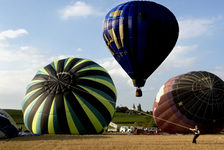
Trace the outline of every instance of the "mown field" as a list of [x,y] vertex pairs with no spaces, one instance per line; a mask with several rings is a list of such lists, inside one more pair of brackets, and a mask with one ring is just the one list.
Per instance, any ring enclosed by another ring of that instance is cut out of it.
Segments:
[[[130,135],[130,133],[121,135],[120,133],[112,134],[105,133],[101,135],[52,135],[30,136],[23,136],[10,139],[0,139],[0,150],[27,150],[31,149],[38,150],[62,150],[60,149],[67,150],[112,150],[116,149],[121,150],[165,150],[169,149],[176,150],[224,150],[224,134],[210,135],[201,135],[198,139],[198,144],[192,144],[193,135],[171,135],[167,134],[157,135]],[[148,126],[153,125],[152,117],[149,115],[145,115],[137,113],[119,113],[119,112],[115,114],[113,121],[121,125],[131,125]],[[22,113],[21,110],[6,110],[14,119],[18,125],[22,125],[24,130]]]
[[0,150],[31,150],[29,149],[38,150],[98,150],[224,150],[224,135],[218,134],[220,135],[201,135],[198,139],[198,144],[191,143],[193,135],[45,135],[39,136],[21,137],[17,137],[12,139],[4,140],[0,140]]
[[153,119],[151,115],[150,114],[148,115],[143,114],[139,113],[126,113],[116,112],[114,117],[112,121],[112,122],[116,123],[120,125],[135,126],[141,126],[148,127],[155,126],[154,120]]

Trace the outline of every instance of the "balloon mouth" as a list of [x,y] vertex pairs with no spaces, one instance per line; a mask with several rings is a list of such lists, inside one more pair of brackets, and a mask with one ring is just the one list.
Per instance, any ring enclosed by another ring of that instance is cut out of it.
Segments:
[[136,97],[142,97],[142,91],[140,87],[139,86],[136,90]]
[[136,97],[142,97],[142,92],[141,87],[143,87],[145,83],[146,80],[144,79],[133,79],[132,82],[133,80],[133,84],[136,88],[137,86],[136,93]]
[[132,79],[133,83],[134,86],[139,88],[144,86],[146,81],[146,79]]

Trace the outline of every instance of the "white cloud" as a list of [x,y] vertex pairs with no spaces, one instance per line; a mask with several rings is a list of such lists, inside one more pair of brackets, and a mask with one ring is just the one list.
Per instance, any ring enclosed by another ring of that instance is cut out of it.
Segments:
[[28,34],[28,32],[24,29],[19,29],[15,30],[8,30],[0,32],[0,40],[3,40],[16,38],[23,35]]
[[[190,68],[196,64],[197,59],[196,57],[191,55],[191,52],[196,50],[197,49],[197,45],[192,45],[190,46],[176,46],[170,54],[160,66],[156,72],[156,74],[166,74],[171,71],[180,69],[181,68]],[[121,87],[127,88],[127,86],[132,88],[133,86],[132,80],[131,79],[123,69],[117,62],[114,58],[110,57],[99,61],[97,62],[102,66],[108,71],[112,78],[115,82],[117,84]],[[153,90],[150,86],[150,89],[144,89],[147,90]]]
[[21,46],[20,49],[26,51],[24,50],[28,50],[32,47],[28,46]]
[[78,52],[82,52],[84,50],[82,48],[78,48],[74,51]]
[[204,35],[208,35],[212,34],[212,33],[214,29],[214,23],[215,25],[216,21],[222,19],[219,17],[215,18],[208,18],[186,19],[182,19],[184,18],[179,19],[179,26],[180,30],[179,37],[184,39],[197,37],[200,36]]
[[9,43],[8,39],[12,38],[16,38],[29,33],[24,29],[20,29],[16,30],[8,30],[0,32],[0,46],[3,41],[4,45],[0,47],[0,57],[1,55],[0,64],[0,98],[1,96],[0,103],[0,107],[7,108],[12,108],[21,109],[21,103],[25,94],[27,85],[32,79],[38,70],[55,60],[66,58],[69,57],[65,55],[51,56],[46,55],[47,51],[43,54],[40,49],[29,46],[16,46],[10,43]]
[[197,62],[197,58],[193,55],[191,55],[192,51],[195,51],[197,49],[197,45],[193,45],[189,46],[176,46],[165,60],[159,67],[156,72],[160,74],[167,74],[169,72],[173,72],[175,70],[182,69],[180,68],[185,68],[185,69],[193,67],[196,63]]
[[2,59],[0,61],[1,64],[0,69],[0,97],[4,97],[4,99],[0,99],[0,107],[21,109],[21,103],[23,99],[25,93],[28,82],[30,82],[35,75],[38,70],[55,60],[66,58],[69,57],[65,55],[53,56],[50,57],[40,53],[36,48],[28,47],[21,47],[23,48],[19,48],[16,50],[0,49],[0,55]]
[[115,84],[119,84],[120,87],[128,87],[126,86],[132,87],[133,85],[132,81],[130,77],[128,75],[118,63],[113,57],[109,57],[111,58],[106,58],[98,61],[99,64],[106,69],[112,78],[115,83]]
[[87,3],[80,1],[78,1],[74,3],[65,7],[65,8],[60,11],[60,12],[62,19],[66,20],[70,18],[71,17],[78,17],[95,16],[102,15],[102,13],[96,9],[94,8],[90,5],[86,4]]
[[9,45],[7,41],[5,40],[0,40],[0,48],[4,47],[8,47]]
[[224,71],[224,66],[216,66],[215,65],[214,70],[219,71]]
[[196,59],[194,56],[186,56],[190,53],[196,49],[197,49],[198,46],[197,45],[194,45],[190,46],[176,46],[172,51],[165,62],[171,66],[176,68],[183,67],[187,67],[191,66],[195,63]]
[[211,72],[215,74],[223,80],[224,80],[224,66],[215,66],[215,67],[211,69]]
[[110,57],[111,58],[106,58],[102,60],[99,61],[100,65],[101,65],[111,73],[109,74],[113,74],[114,76],[125,77],[127,76],[125,72],[117,62],[114,58]]
[[99,64],[105,68],[109,73],[112,77],[118,79],[118,78],[123,80],[125,77],[125,79],[129,78],[129,77],[125,71],[123,69],[117,62],[114,58],[110,57],[111,58],[106,58],[102,60],[99,61]]

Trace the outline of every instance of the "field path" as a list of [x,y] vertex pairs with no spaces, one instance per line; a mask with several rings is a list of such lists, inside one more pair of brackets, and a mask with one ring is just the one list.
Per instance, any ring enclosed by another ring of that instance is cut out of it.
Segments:
[[0,150],[170,150],[168,149],[177,150],[224,150],[224,135],[201,135],[198,139],[198,144],[192,144],[191,142],[194,135],[44,135],[40,136],[30,136],[18,137],[11,139],[4,140],[0,140]]

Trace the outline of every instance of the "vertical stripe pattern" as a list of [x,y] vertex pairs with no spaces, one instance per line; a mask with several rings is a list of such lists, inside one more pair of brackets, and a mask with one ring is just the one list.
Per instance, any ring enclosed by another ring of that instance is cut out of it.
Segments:
[[115,86],[110,76],[105,69],[96,63],[88,59],[85,59],[69,57],[70,58],[55,61],[39,70],[31,82],[27,86],[27,90],[22,103],[22,109],[26,128],[35,133],[42,134],[46,133],[57,134],[92,134],[101,133],[113,118],[115,112],[116,96],[117,98]]

